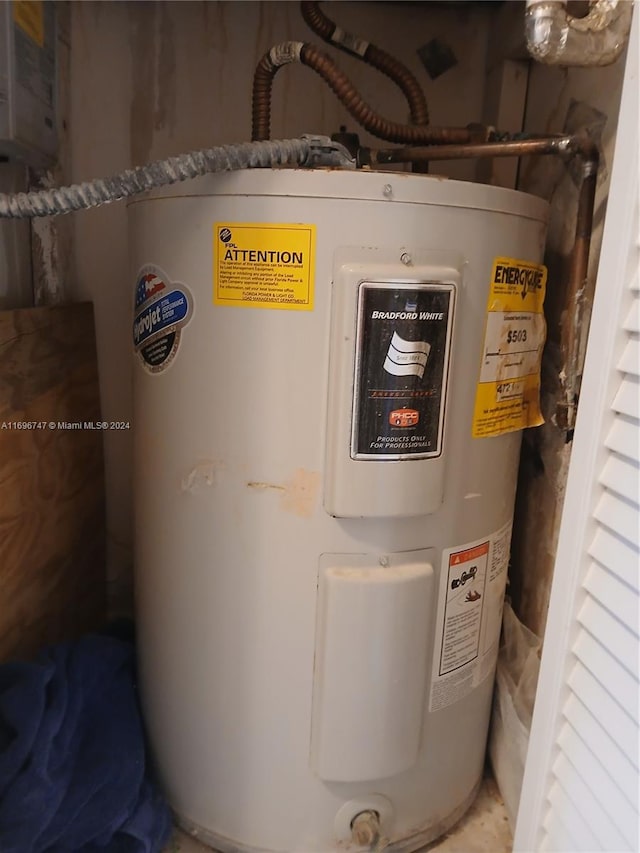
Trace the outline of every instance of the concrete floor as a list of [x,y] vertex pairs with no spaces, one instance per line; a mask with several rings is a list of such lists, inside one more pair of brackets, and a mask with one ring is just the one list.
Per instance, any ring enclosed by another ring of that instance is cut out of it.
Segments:
[[[460,822],[441,839],[423,849],[430,853],[509,853],[512,848],[512,838],[504,805],[493,779],[487,776],[474,803]],[[176,833],[164,853],[211,853],[210,848],[204,846],[177,829]]]

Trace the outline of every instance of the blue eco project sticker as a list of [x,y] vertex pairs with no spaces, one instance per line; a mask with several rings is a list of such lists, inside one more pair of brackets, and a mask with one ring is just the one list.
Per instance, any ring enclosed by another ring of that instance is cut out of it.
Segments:
[[133,328],[133,344],[145,367],[152,373],[158,373],[168,368],[175,357],[180,343],[181,330],[190,321],[193,311],[193,298],[185,285],[174,283],[155,265],[146,265],[139,271],[136,282]]

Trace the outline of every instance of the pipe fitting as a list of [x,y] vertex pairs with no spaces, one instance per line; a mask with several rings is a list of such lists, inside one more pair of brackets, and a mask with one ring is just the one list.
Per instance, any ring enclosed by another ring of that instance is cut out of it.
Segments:
[[527,0],[525,16],[525,34],[528,51],[532,58],[542,63],[566,66],[601,66],[613,63],[622,52],[629,36],[633,6],[632,0],[591,0],[590,11],[584,18],[575,18],[567,13],[567,0]]

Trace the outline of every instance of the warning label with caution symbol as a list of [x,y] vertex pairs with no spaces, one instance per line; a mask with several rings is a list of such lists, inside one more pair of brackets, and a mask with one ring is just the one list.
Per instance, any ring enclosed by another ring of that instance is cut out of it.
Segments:
[[494,534],[483,539],[443,551],[438,607],[436,645],[434,654],[430,706],[433,711],[449,706],[467,695],[494,671],[497,656],[511,535],[511,521]]

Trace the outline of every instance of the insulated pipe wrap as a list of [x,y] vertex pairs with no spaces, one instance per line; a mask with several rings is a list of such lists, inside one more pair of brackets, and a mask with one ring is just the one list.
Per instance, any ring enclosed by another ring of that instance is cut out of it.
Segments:
[[621,53],[628,39],[633,9],[633,0],[591,0],[589,13],[583,18],[575,18],[567,12],[567,0],[527,0],[525,19],[525,33],[528,51],[533,58],[541,63],[565,66],[603,66],[613,63]]

